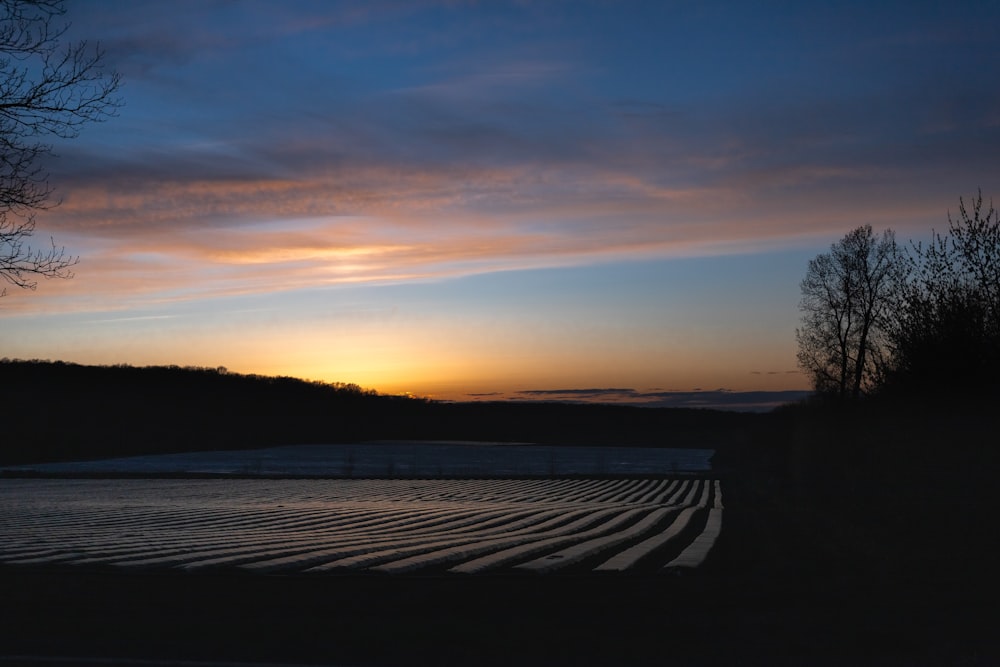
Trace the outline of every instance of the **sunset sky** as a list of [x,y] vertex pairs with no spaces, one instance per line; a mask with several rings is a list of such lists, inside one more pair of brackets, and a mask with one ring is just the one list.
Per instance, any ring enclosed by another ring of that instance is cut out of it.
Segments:
[[71,281],[43,281],[35,292],[11,290],[0,301],[0,357],[110,363],[224,366],[236,372],[286,375],[448,399],[580,397],[655,402],[696,391],[773,391],[809,388],[795,360],[799,288],[808,260],[860,224],[894,228],[901,239],[924,240],[978,190],[1000,202],[1000,2],[326,2],[81,0],[67,3],[71,38],[98,40],[124,81],[120,115],[56,146],[48,168],[61,206],[38,214],[37,246],[53,238],[81,260]]

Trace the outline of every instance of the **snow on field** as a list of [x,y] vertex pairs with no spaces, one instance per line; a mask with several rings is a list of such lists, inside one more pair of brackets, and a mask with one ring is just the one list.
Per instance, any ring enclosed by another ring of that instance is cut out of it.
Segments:
[[0,563],[11,565],[104,566],[122,568],[237,569],[278,573],[371,571],[384,573],[449,572],[454,576],[491,571],[533,573],[698,567],[713,546],[722,524],[721,486],[717,480],[687,476],[678,478],[304,479],[0,479]]
[[352,444],[300,445],[252,450],[196,452],[74,462],[7,466],[3,471],[49,474],[175,474],[194,473],[251,476],[379,477],[436,477],[594,475],[670,475],[709,472],[714,449],[556,446],[463,442],[378,441]]

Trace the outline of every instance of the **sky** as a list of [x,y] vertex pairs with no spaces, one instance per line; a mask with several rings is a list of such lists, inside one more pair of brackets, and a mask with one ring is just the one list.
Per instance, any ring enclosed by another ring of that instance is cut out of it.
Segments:
[[284,375],[449,400],[537,399],[623,401],[651,405],[764,404],[810,387],[796,363],[799,286],[809,260],[860,224],[895,230],[900,240],[925,240],[978,191],[1000,200],[1000,54],[994,45],[1000,5],[994,2],[382,2],[81,0],[67,3],[68,38],[99,42],[109,66],[123,75],[119,115],[56,144],[48,167],[60,206],[37,214],[36,245],[52,238],[80,260],[73,279],[42,281],[35,292],[11,290],[0,301],[0,357],[100,364],[223,366],[234,372]]

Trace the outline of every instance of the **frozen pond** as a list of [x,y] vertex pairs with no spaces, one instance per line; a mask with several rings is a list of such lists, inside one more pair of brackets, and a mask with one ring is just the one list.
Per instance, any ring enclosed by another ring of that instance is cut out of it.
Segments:
[[379,441],[362,443],[323,445],[298,445],[255,450],[215,451],[108,459],[92,461],[5,466],[3,472],[63,475],[141,474],[160,475],[202,474],[246,476],[287,476],[365,478],[378,477],[508,477],[668,475],[705,473],[710,471],[714,449],[554,446],[500,443]]

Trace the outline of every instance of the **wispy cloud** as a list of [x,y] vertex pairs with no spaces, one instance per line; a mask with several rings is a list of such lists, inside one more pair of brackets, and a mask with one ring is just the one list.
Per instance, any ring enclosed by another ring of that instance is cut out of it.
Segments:
[[769,411],[778,406],[803,400],[811,392],[803,391],[734,391],[722,389],[685,391],[639,390],[628,388],[594,388],[574,389],[561,389],[522,390],[506,394],[469,394],[471,400],[487,399],[492,400],[538,400],[542,401],[636,405],[644,407],[658,407],[710,409],[757,412]]
[[[898,27],[876,10],[857,38],[869,55],[859,60],[834,32],[808,44],[768,45],[768,69],[741,83],[737,75],[759,55],[749,50],[729,74],[714,60],[730,56],[689,40],[700,12],[642,12],[649,20],[630,40],[655,38],[663,73],[604,32],[624,15],[592,7],[578,17],[559,6],[519,4],[477,9],[448,3],[366,3],[363,8],[312,2],[297,6],[188,3],[185,10],[105,0],[74,27],[101,39],[111,62],[126,74],[129,104],[110,128],[63,147],[52,171],[63,205],[39,218],[40,228],[74,242],[91,293],[169,299],[352,282],[423,280],[471,273],[642,258],[749,252],[827,240],[862,222],[913,229],[941,216],[941,202],[1000,173],[988,147],[1000,143],[1000,95],[948,72],[936,59],[950,58],[954,40],[945,24],[935,40],[914,40],[925,17],[903,17]],[[801,25],[813,16],[793,10],[766,30]],[[724,30],[740,25],[741,18],[706,10]],[[823,10],[830,26],[850,19],[849,13]],[[732,33],[736,45],[752,46],[740,29]],[[899,69],[894,58],[928,65]],[[947,178],[928,174],[948,164]],[[858,85],[862,72],[878,85]]]

